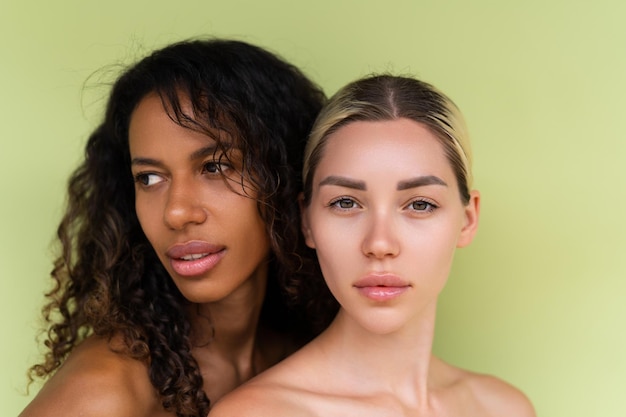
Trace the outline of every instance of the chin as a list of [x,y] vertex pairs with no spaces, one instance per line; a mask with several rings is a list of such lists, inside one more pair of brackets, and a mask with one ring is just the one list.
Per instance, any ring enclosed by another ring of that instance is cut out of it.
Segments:
[[358,316],[352,315],[354,322],[368,332],[377,335],[385,335],[398,332],[404,329],[408,324],[408,320],[406,316],[395,311],[394,312],[390,311],[374,311],[370,314]]
[[223,293],[220,291],[216,291],[216,288],[209,288],[201,282],[188,282],[180,283],[176,282],[176,286],[186,300],[192,303],[199,304],[211,303],[222,299],[226,297],[229,293]]

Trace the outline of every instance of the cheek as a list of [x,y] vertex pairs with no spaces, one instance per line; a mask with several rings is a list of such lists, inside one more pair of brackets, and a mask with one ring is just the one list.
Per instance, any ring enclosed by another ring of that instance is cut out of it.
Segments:
[[320,215],[314,212],[309,218],[307,234],[308,234],[318,253],[318,257],[328,255],[328,259],[332,259],[334,254],[342,252],[349,252],[355,246],[358,236],[354,223],[344,218],[337,219],[331,216]]
[[349,278],[352,271],[350,257],[344,256],[341,252],[331,251],[326,252],[317,250],[317,254],[320,267],[324,280],[332,295],[341,303],[342,299],[342,278],[347,281]]
[[459,235],[459,231],[448,223],[444,223],[431,228],[428,233],[424,233],[419,237],[411,236],[409,243],[404,249],[408,251],[409,258],[414,259],[421,264],[420,269],[428,276],[435,280],[446,280],[450,270],[456,249],[456,245]]
[[250,229],[255,232],[259,229],[265,230],[265,223],[259,210],[258,204],[256,198],[242,196],[230,191],[218,194],[214,193],[208,193],[204,195],[204,202],[203,207],[210,213],[212,213],[214,218],[219,218],[233,223],[231,227],[237,227],[241,229]]
[[160,217],[158,206],[154,201],[147,202],[147,199],[140,198],[136,198],[135,203],[135,213],[142,229],[147,238],[152,242],[152,236],[155,232],[155,228]]
[[341,279],[349,279],[353,275],[357,275],[361,272],[360,263],[362,255],[359,245],[358,237],[354,230],[352,232],[337,225],[317,221],[314,228],[311,231],[311,237],[315,244],[315,248],[320,266],[325,280],[332,293],[339,298],[336,289],[339,288]]
[[142,202],[141,198],[136,198],[135,201],[135,213],[139,222],[141,226],[145,233],[145,229],[144,224],[145,224],[148,217],[147,205],[142,203]]

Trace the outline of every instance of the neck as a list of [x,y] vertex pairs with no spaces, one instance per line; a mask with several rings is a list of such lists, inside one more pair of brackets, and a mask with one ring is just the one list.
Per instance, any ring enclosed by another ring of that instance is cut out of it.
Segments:
[[327,331],[320,338],[322,354],[331,360],[337,360],[336,369],[347,369],[351,380],[363,381],[363,395],[373,395],[377,393],[389,393],[400,398],[405,402],[414,406],[424,406],[428,403],[429,385],[430,380],[436,304],[427,307],[419,316],[411,318],[402,328],[386,333],[376,333],[365,328],[355,321],[342,309]]
[[264,298],[267,278],[267,270],[257,273],[227,297],[219,301],[205,304],[191,304],[187,310],[191,321],[191,339],[193,346],[193,353],[202,368],[230,366],[245,380],[256,374],[262,360],[258,355],[259,347],[257,342],[259,318]]

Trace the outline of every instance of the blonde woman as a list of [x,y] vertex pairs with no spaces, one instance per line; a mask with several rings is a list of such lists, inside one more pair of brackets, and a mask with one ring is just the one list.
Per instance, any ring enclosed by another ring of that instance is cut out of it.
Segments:
[[315,249],[326,283],[342,307],[329,328],[301,350],[223,399],[211,413],[211,417],[260,416],[456,416],[490,416],[523,417],[535,415],[532,406],[519,390],[496,378],[459,369],[433,356],[432,351],[437,299],[447,280],[456,248],[470,244],[478,228],[480,194],[471,188],[470,147],[462,117],[454,104],[432,86],[414,79],[384,75],[366,78],[348,85],[336,94],[318,117],[306,148],[301,206],[303,217],[302,229],[308,246]]

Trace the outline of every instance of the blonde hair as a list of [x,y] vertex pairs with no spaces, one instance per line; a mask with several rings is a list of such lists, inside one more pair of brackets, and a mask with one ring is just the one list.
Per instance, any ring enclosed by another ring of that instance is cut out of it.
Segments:
[[322,156],[329,136],[343,126],[356,121],[383,121],[404,118],[415,121],[427,127],[440,141],[457,179],[461,199],[466,205],[469,201],[472,183],[471,162],[471,151],[468,133],[463,117],[458,108],[448,97],[429,84],[413,78],[389,75],[374,75],[352,82],[341,89],[333,96],[319,114],[311,132],[305,150],[303,170],[304,202],[308,204],[311,196],[313,176]]

